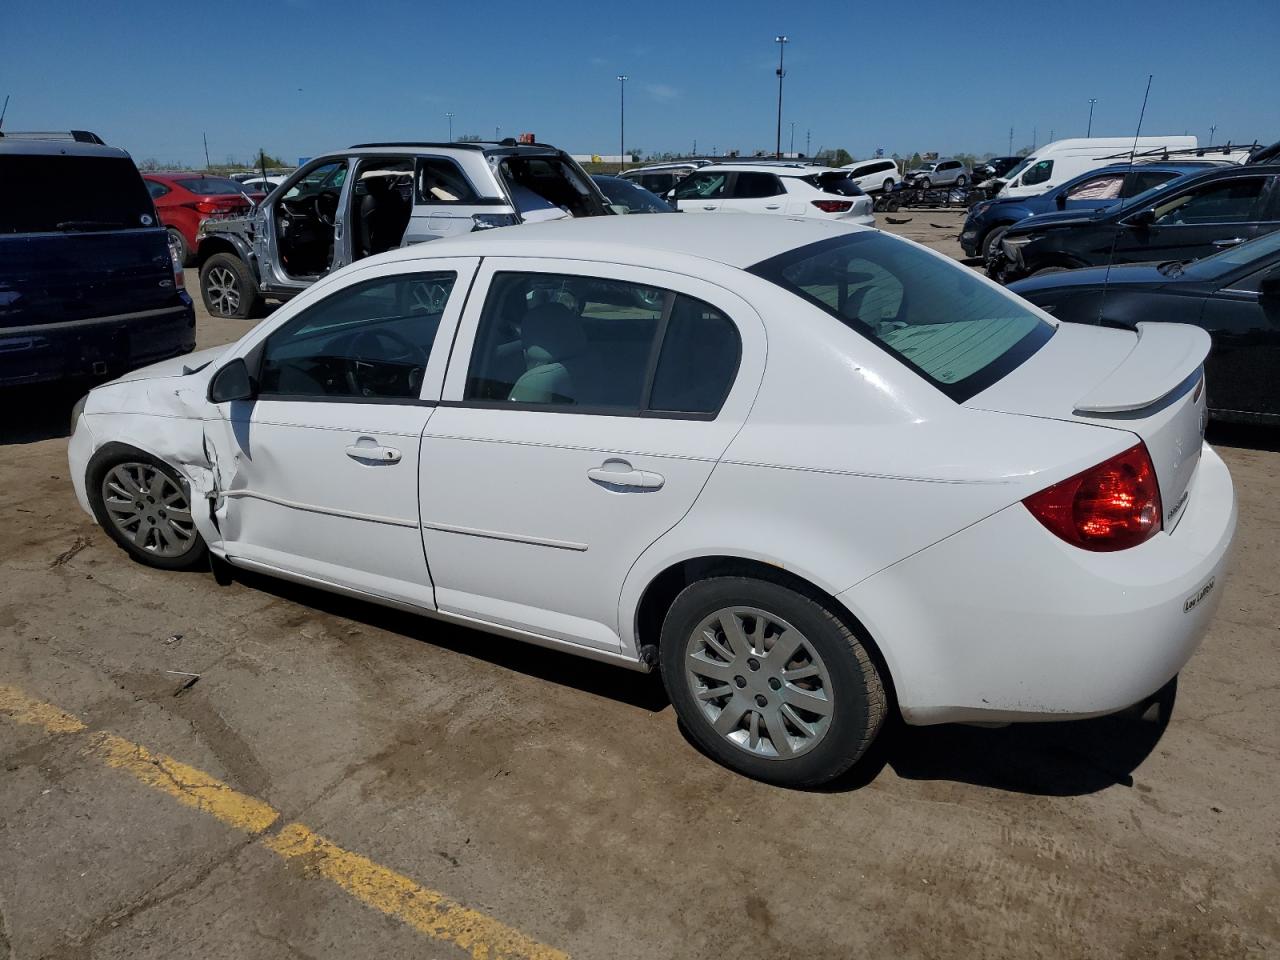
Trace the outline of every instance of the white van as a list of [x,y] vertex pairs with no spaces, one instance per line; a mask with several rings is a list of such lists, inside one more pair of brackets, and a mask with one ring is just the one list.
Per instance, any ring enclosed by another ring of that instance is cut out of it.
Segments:
[[[1131,137],[1111,138],[1080,138],[1063,140],[1044,145],[1025,158],[998,181],[1003,184],[998,192],[1000,199],[1040,195],[1088,170],[1124,161],[1135,147],[1135,140]],[[1139,137],[1136,141],[1136,152],[1164,149],[1171,150],[1190,150],[1199,146],[1196,136],[1168,136],[1164,137]]]
[[890,158],[875,158],[846,164],[842,169],[848,172],[848,178],[854,181],[863,192],[891,191],[894,185],[901,180],[901,174],[896,161]]

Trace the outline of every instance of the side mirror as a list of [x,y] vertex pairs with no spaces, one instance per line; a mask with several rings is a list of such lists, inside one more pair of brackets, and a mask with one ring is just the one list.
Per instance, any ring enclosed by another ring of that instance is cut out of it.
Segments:
[[621,215],[630,214],[630,208],[623,204],[610,203],[609,208],[613,214]]
[[1128,226],[1142,228],[1148,227],[1154,223],[1156,218],[1153,209],[1144,209],[1132,215],[1126,222]]
[[254,398],[257,392],[257,385],[249,371],[248,366],[241,356],[230,361],[216,372],[210,382],[208,396],[210,402],[215,403],[250,400]]

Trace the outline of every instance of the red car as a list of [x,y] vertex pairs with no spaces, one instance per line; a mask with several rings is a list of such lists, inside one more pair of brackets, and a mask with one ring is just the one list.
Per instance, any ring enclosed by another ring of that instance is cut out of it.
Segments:
[[228,178],[192,172],[175,173],[147,173],[143,175],[161,221],[167,228],[170,240],[183,264],[189,264],[195,251],[198,226],[209,216],[241,215],[249,209],[251,200],[258,203],[266,195],[259,192],[244,193],[236,182]]

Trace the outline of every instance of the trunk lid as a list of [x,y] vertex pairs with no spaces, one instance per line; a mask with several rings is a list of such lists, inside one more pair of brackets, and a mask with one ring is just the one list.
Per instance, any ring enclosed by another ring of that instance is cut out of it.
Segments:
[[1198,465],[1207,416],[1203,364],[1211,343],[1206,331],[1190,325],[1142,322],[1132,331],[1063,323],[1041,350],[1010,374],[966,403],[972,408],[1092,424],[1135,434],[1143,441],[1152,460],[1159,483],[1165,531],[1175,529]]
[[79,232],[0,235],[0,333],[17,327],[79,320],[136,312],[177,305],[173,266],[164,229],[152,227],[94,232]]

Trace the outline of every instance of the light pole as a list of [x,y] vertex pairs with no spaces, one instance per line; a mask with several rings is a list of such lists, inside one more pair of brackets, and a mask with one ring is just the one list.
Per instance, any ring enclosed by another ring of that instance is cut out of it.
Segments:
[[778,86],[777,121],[777,132],[775,150],[776,158],[781,159],[781,136],[782,114],[783,79],[785,75],[783,64],[784,59],[785,45],[790,41],[786,35],[779,35],[774,38],[779,47],[779,67],[777,68]]
[[795,153],[795,120],[790,123],[790,153],[793,157]]
[[1093,116],[1094,106],[1097,102],[1097,98],[1089,98],[1089,115],[1087,131],[1086,135],[1087,137],[1091,135],[1092,116]]
[[618,75],[617,78],[620,84],[620,133],[619,172],[625,171],[625,83],[629,79],[627,75]]
[[1210,131],[1209,142],[1211,147],[1214,143],[1214,138],[1216,130],[1217,129],[1216,125],[1210,125]]
[[446,112],[445,116],[446,116],[448,123],[448,130],[449,142],[453,142],[452,129],[452,120],[454,116],[454,112]]

